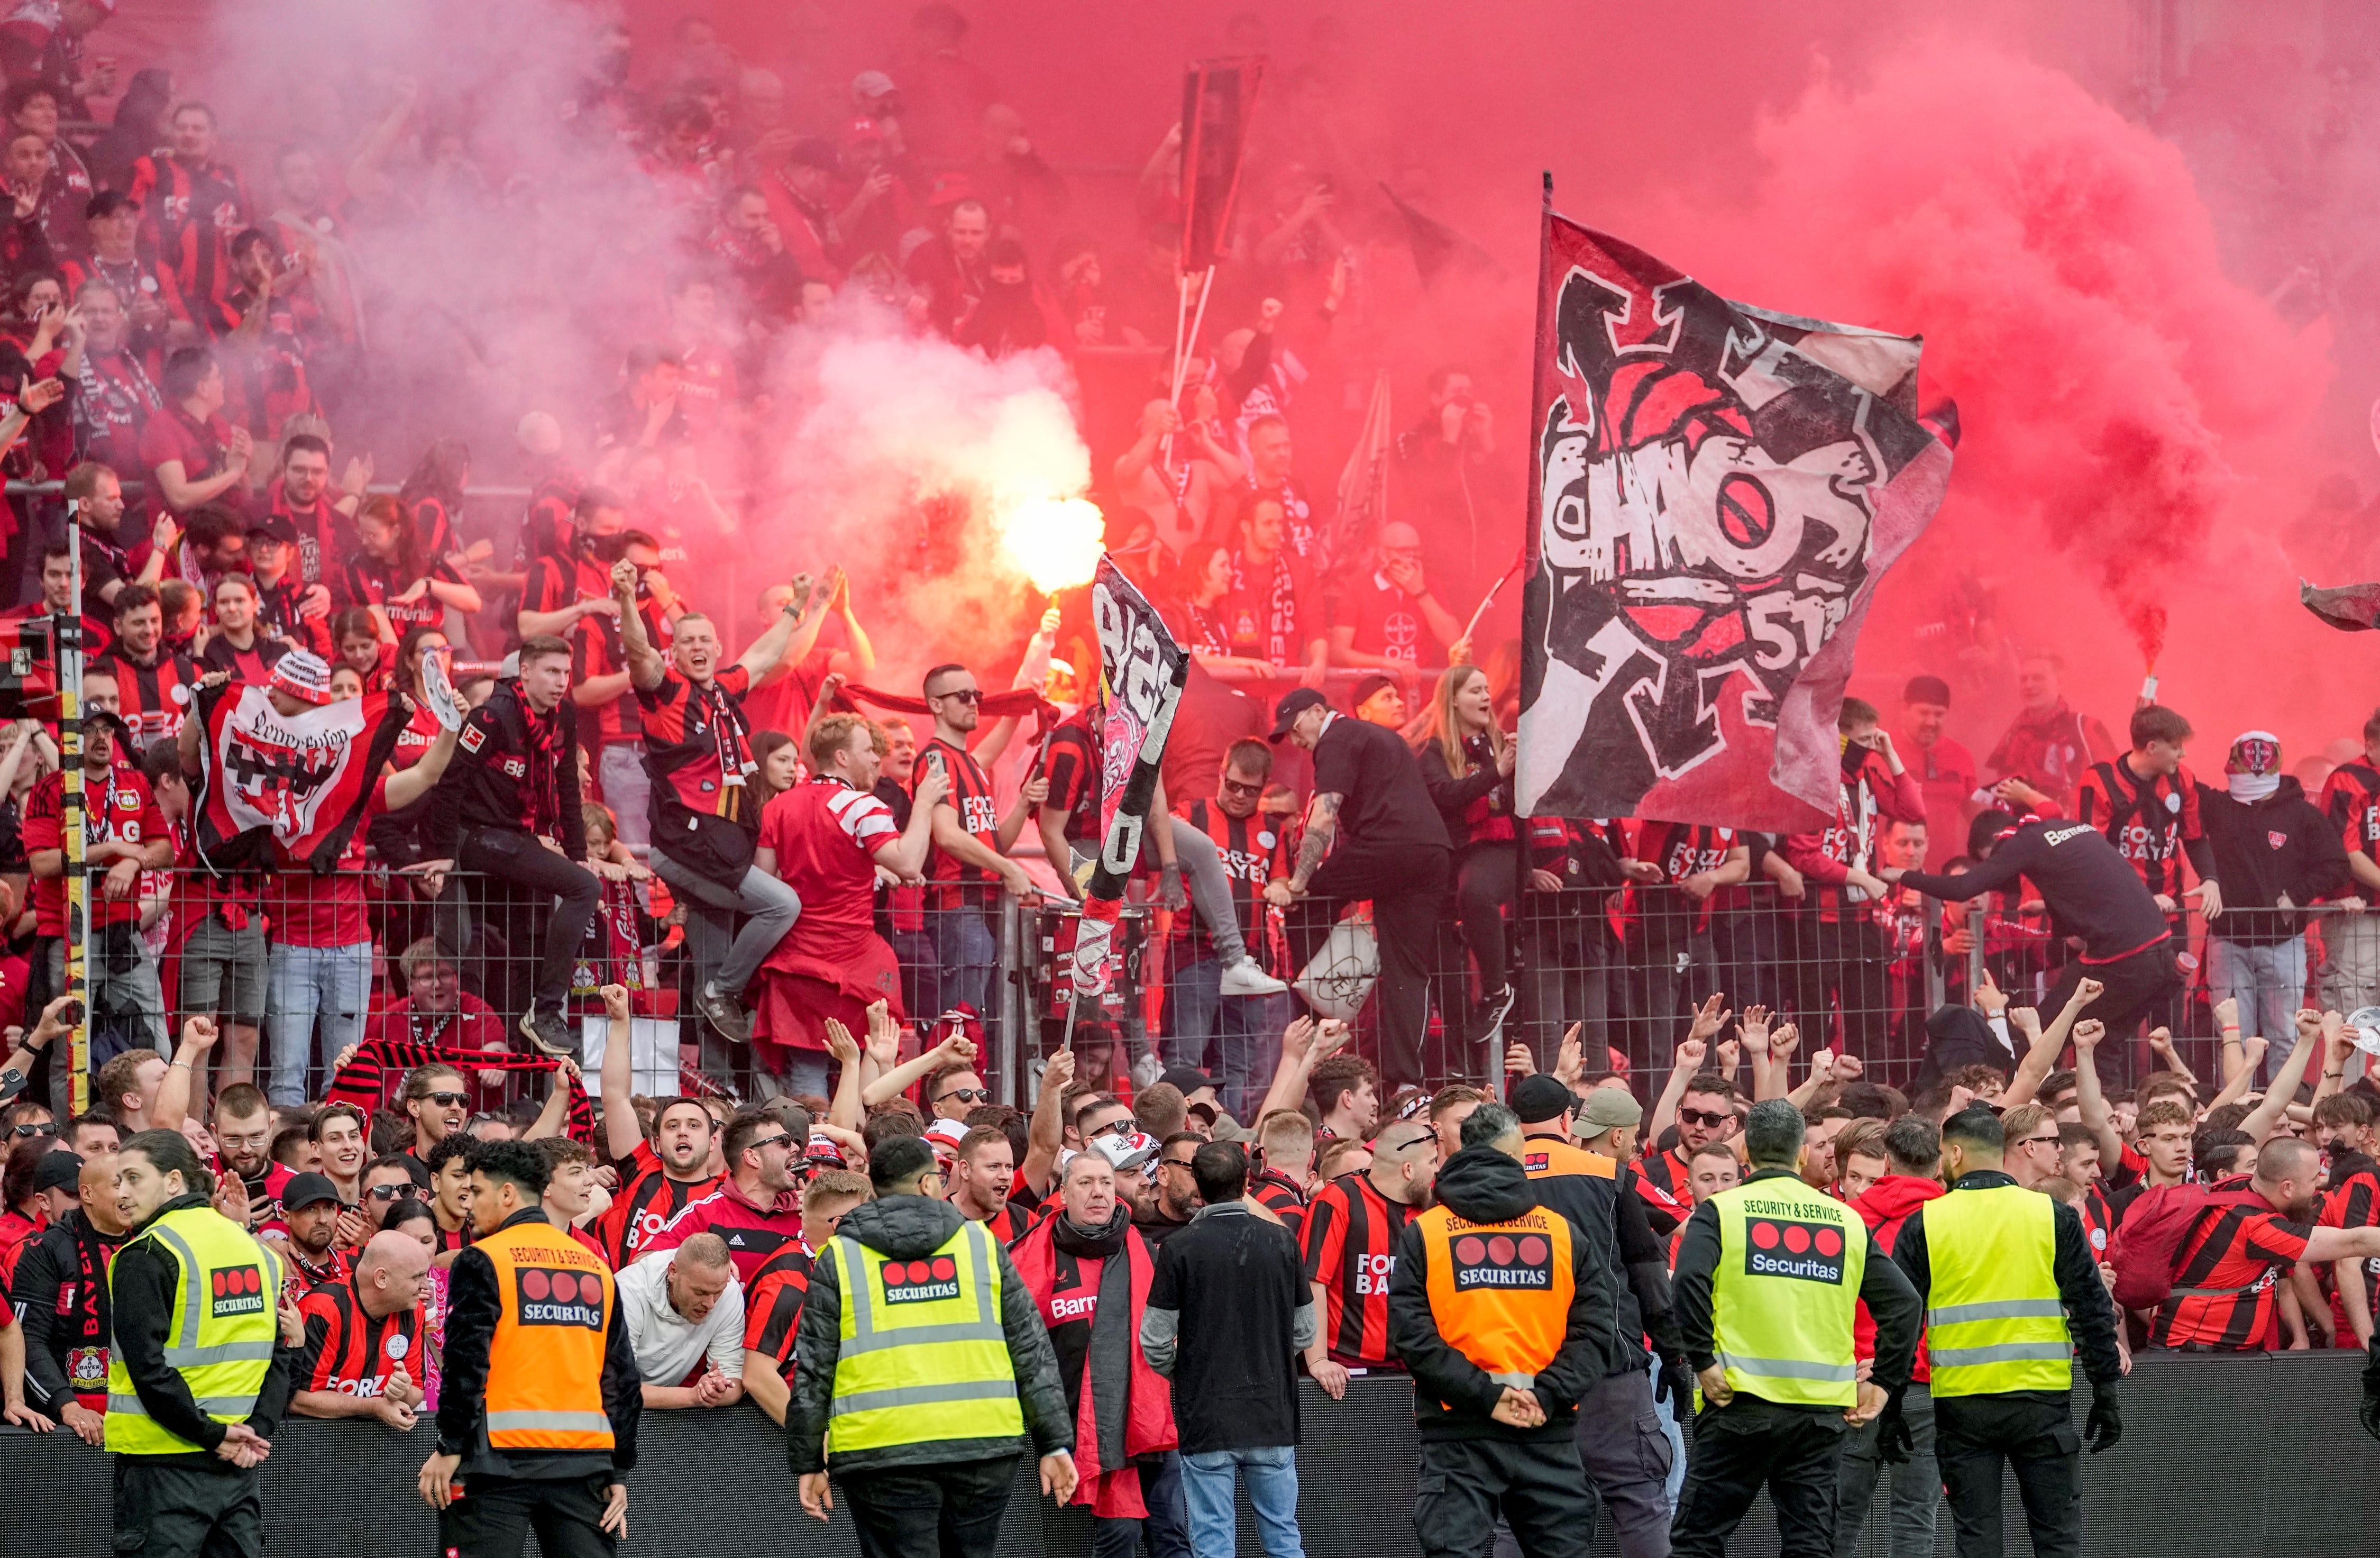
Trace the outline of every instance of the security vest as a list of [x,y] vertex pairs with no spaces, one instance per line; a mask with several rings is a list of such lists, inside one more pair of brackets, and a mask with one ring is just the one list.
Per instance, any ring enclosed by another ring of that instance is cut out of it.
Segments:
[[1426,1285],[1431,1314],[1442,1339],[1499,1383],[1524,1390],[1534,1388],[1536,1375],[1559,1354],[1566,1334],[1573,1292],[1572,1225],[1565,1216],[1540,1206],[1511,1221],[1485,1224],[1471,1223],[1441,1204],[1413,1219],[1422,1236],[1426,1264]]
[[1001,1271],[995,1243],[984,1224],[969,1220],[928,1257],[908,1260],[891,1259],[847,1235],[833,1238],[820,1260],[832,1263],[840,1293],[839,1344],[827,1441],[829,1455],[920,1442],[965,1439],[1014,1440],[1026,1431],[1002,1314]]
[[513,1223],[470,1246],[494,1264],[500,1308],[491,1345],[485,1400],[487,1440],[495,1451],[611,1451],[615,1441],[601,1391],[608,1333],[616,1305],[613,1275],[600,1258],[550,1223],[533,1220]]
[[[280,1258],[238,1225],[205,1205],[165,1212],[124,1247],[152,1241],[173,1254],[179,1267],[172,1325],[164,1352],[166,1364],[181,1375],[200,1410],[216,1422],[243,1423],[252,1413],[272,1362],[278,1333],[277,1302],[283,1270]],[[163,1428],[149,1414],[135,1389],[119,1345],[110,1347],[103,1443],[115,1454],[157,1455],[200,1454],[207,1449]]]
[[2055,1273],[2056,1203],[2045,1195],[2010,1184],[1987,1188],[1958,1189],[1925,1204],[1921,1212],[1931,1279],[1927,1319],[1932,1393],[1936,1397],[2071,1389],[2073,1348]]
[[1730,1391],[1777,1403],[1849,1407],[1856,1403],[1855,1316],[1869,1248],[1868,1232],[1857,1213],[1790,1175],[1776,1175],[1727,1189],[1709,1199],[1720,1223],[1721,1250],[1712,1283],[1715,1346]]

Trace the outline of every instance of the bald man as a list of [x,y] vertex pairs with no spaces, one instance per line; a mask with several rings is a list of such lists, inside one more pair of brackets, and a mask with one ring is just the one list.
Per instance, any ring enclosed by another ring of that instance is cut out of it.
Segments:
[[307,1295],[299,1306],[306,1332],[294,1378],[293,1410],[298,1415],[318,1418],[376,1418],[397,1432],[411,1430],[424,1395],[419,1378],[419,1311],[417,1308],[431,1253],[415,1236],[383,1230],[366,1242],[348,1280],[326,1284]]
[[1375,570],[1349,584],[1331,632],[1330,658],[1331,664],[1410,673],[1417,666],[1445,664],[1448,648],[1463,637],[1463,624],[1434,598],[1423,576],[1421,535],[1412,525],[1395,521],[1382,527],[1375,555]]

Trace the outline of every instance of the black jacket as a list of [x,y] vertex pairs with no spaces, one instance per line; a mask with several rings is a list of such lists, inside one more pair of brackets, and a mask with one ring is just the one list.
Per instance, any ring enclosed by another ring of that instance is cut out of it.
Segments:
[[[2116,1339],[2114,1308],[2080,1216],[2073,1207],[2060,1204],[2054,1207],[2055,1248],[2052,1266],[2079,1357],[2095,1388],[2107,1386],[2121,1377],[2122,1364]],[[1924,1220],[1926,1208],[1922,1206],[1908,1216],[1897,1238],[1890,1261],[1904,1273],[1922,1301],[1931,1294],[1930,1260]],[[2015,1184],[2010,1176],[1998,1171],[1978,1171],[1962,1175],[1954,1189],[1985,1189]],[[2013,1394],[2061,1400],[2068,1392],[2020,1392]]]
[[1513,800],[1513,781],[1499,777],[1485,736],[1475,738],[1471,772],[1460,779],[1455,777],[1441,742],[1434,737],[1421,747],[1416,756],[1424,782],[1454,846],[1460,849],[1475,840],[1471,809],[1478,800],[1488,798],[1492,814],[1510,821]]
[[[1866,1303],[1876,1326],[1875,1361],[1870,1381],[1890,1394],[1898,1394],[1909,1381],[1923,1315],[1921,1300],[1900,1268],[1871,1243],[1858,1297]],[[1721,1253],[1720,1225],[1717,1205],[1705,1200],[1691,1214],[1682,1238],[1673,1281],[1678,1318],[1689,1360],[1698,1372],[1716,1362],[1713,1280]],[[1761,1402],[1767,1410],[1829,1414],[1840,1418],[1838,1408]],[[1799,1179],[1791,1170],[1767,1168],[1755,1171],[1745,1184],[1774,1178]],[[1906,1248],[1909,1235],[1905,1225],[1896,1250]],[[1737,1394],[1736,1404],[1757,1399]]]
[[[26,1343],[26,1382],[30,1403],[54,1418],[74,1397],[78,1387],[71,1376],[72,1355],[77,1348],[107,1348],[111,1331],[111,1307],[107,1273],[113,1253],[123,1242],[123,1236],[102,1234],[78,1207],[46,1227],[21,1248],[11,1284],[13,1296],[21,1313]],[[86,1382],[80,1388],[85,1394],[104,1394],[104,1381]]]
[[2301,933],[2306,917],[2277,907],[2283,893],[2299,907],[2350,886],[2351,879],[2340,831],[2308,799],[2296,778],[2284,775],[2276,793],[2256,802],[2236,801],[2226,789],[2198,785],[2202,825],[2213,850],[2223,897],[2223,912],[2209,927],[2215,938],[2244,945],[2278,944]]
[[1237,1199],[1206,1206],[1160,1250],[1140,1329],[1142,1352],[1153,1369],[1172,1381],[1181,1454],[1295,1445],[1301,1440],[1297,1354],[1319,1338],[1321,1305],[1317,1304],[1294,1240],[1281,1225],[1257,1215]]
[[[615,1442],[613,1450],[504,1452],[489,1444],[484,1423],[492,1337],[503,1306],[496,1269],[486,1252],[474,1247],[460,1251],[450,1269],[438,1428],[438,1454],[463,1455],[460,1471],[521,1479],[563,1480],[606,1472],[625,1473],[637,1464],[637,1435],[642,1409],[642,1384],[623,1306],[615,1301],[606,1337],[601,1394]],[[497,1231],[528,1222],[550,1222],[539,1207],[516,1211]]]
[[[212,1454],[226,1436],[226,1427],[202,1413],[182,1374],[165,1362],[164,1350],[176,1316],[176,1297],[181,1275],[179,1259],[163,1240],[136,1238],[140,1232],[169,1212],[210,1206],[207,1196],[194,1192],[169,1201],[133,1233],[113,1261],[110,1274],[114,1360],[122,1363],[144,1408],[159,1428],[205,1448],[199,1452],[142,1459],[237,1474],[240,1469]],[[261,1436],[271,1439],[285,1408],[289,1393],[288,1349],[277,1347],[247,1424]]]
[[[1055,1354],[1032,1296],[1007,1254],[994,1240],[1001,1291],[1001,1314],[1027,1435],[1014,1439],[956,1438],[837,1454],[833,1467],[838,1473],[874,1467],[941,1464],[1007,1455],[1031,1446],[1038,1456],[1073,1448],[1074,1431]],[[796,1370],[785,1419],[788,1463],[796,1476],[826,1469],[825,1438],[832,1406],[843,1303],[839,1262],[827,1260],[822,1250],[811,1269],[795,1343]],[[916,1195],[892,1195],[863,1204],[844,1217],[838,1231],[887,1258],[915,1261],[932,1254],[960,1230],[965,1215],[950,1202]]]
[[[1615,1340],[1604,1374],[1643,1370],[1648,1362],[1643,1341],[1648,1333],[1663,1357],[1682,1357],[1672,1310],[1666,1249],[1651,1227],[1645,1202],[1626,1179],[1627,1164],[1609,1177],[1559,1170],[1531,1174],[1530,1182],[1541,1206],[1561,1212],[1597,1249],[1614,1275]],[[1524,1155],[1524,1173],[1533,1166],[1532,1153],[1549,1156],[1540,1142],[1569,1146],[1556,1130],[1542,1138],[1532,1134]]]
[[2085,962],[2112,962],[2170,936],[2171,929],[2135,867],[2097,829],[2084,823],[2063,818],[2030,821],[1996,845],[1987,858],[1957,877],[1914,870],[1902,873],[1900,885],[1931,896],[1960,903],[2016,886],[2021,878],[2032,881],[2059,925],[2083,940]]
[[[480,706],[467,715],[450,763],[425,802],[428,812],[422,830],[425,846],[440,858],[454,858],[460,830],[521,833],[527,809],[528,763],[535,760],[528,736],[528,715],[516,681],[506,681]],[[583,810],[575,766],[577,739],[577,708],[566,697],[555,710],[561,728],[552,767],[553,794],[560,798],[555,836],[571,862],[586,858]]]
[[[1579,1398],[1603,1378],[1616,1347],[1614,1296],[1616,1285],[1609,1245],[1574,1229],[1571,1244],[1572,1291],[1564,1339],[1553,1360],[1536,1373],[1533,1391],[1544,1408],[1546,1422],[1531,1430],[1497,1422],[1491,1415],[1506,1388],[1444,1339],[1430,1303],[1424,1230],[1416,1220],[1401,1233],[1390,1284],[1389,1316],[1390,1338],[1413,1379],[1417,1433],[1424,1441],[1458,1439],[1568,1440]],[[1435,1198],[1457,1215],[1474,1223],[1504,1223],[1538,1209],[1538,1194],[1519,1162],[1493,1147],[1465,1148],[1448,1160],[1437,1177]]]

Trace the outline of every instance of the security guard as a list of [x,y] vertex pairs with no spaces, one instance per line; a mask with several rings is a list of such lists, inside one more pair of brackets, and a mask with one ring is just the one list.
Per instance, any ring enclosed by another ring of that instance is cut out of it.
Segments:
[[612,1272],[601,1259],[547,1219],[540,1203],[551,1175],[546,1159],[530,1142],[475,1142],[466,1157],[471,1172],[473,1225],[487,1231],[457,1256],[451,1270],[436,1448],[419,1473],[419,1491],[439,1515],[441,1550],[468,1558],[516,1558],[532,1529],[545,1558],[608,1558],[626,1531],[626,1473],[634,1467],[642,1394],[628,1328],[618,1304]]
[[941,1552],[947,1558],[991,1558],[1021,1448],[1036,1444],[1041,1490],[1063,1505],[1075,1491],[1074,1434],[1054,1351],[1030,1290],[989,1229],[942,1199],[932,1148],[919,1137],[892,1137],[878,1144],[868,1160],[876,1199],[849,1212],[812,1266],[796,1336],[797,1369],[785,1418],[789,1460],[805,1510],[823,1522],[833,1506],[829,1467],[850,1499],[862,1552],[868,1558]]
[[[1697,1205],[1682,1235],[1674,1281],[1675,1301],[1686,1349],[1699,1373],[1705,1406],[1695,1421],[1692,1455],[1673,1529],[1675,1558],[1718,1558],[1764,1482],[1769,1488],[1786,1558],[1829,1558],[1833,1552],[1839,1467],[1844,1427],[1875,1418],[1908,1382],[1919,1329],[1919,1300],[1898,1266],[1869,1258],[1869,1235],[1856,1212],[1803,1183],[1804,1121],[1790,1101],[1773,1098],[1753,1105],[1742,1131],[1751,1176]],[[1858,1382],[1853,1333],[1859,1300],[1866,1301],[1876,1328],[1873,1373]]]
[[[1691,1412],[1694,1380],[1675,1327],[1665,1248],[1653,1232],[1642,1199],[1622,1185],[1615,1159],[1572,1145],[1573,1114],[1580,1102],[1564,1081],[1540,1072],[1519,1080],[1509,1091],[1510,1103],[1524,1131],[1524,1167],[1542,1205],[1561,1212],[1601,1250],[1615,1277],[1616,1333],[1614,1351],[1579,1406],[1573,1438],[1590,1482],[1610,1512],[1621,1558],[1669,1558],[1671,1510],[1666,1485],[1672,1452],[1655,1408],[1666,1395],[1679,1413]],[[1633,1121],[1642,1110],[1624,1090],[1600,1089]],[[1662,1358],[1657,1387],[1643,1342],[1648,1333]]]
[[282,1262],[271,1250],[210,1205],[211,1177],[178,1131],[148,1130],[134,1135],[120,1147],[115,1168],[116,1208],[132,1235],[115,1256],[108,1276],[113,1321],[103,1443],[114,1455],[115,1547],[151,1558],[262,1552],[261,1510],[255,1467],[265,1458],[288,1394],[286,1360],[275,1358]]
[[1572,1434],[1579,1399],[1599,1381],[1615,1347],[1615,1280],[1608,1252],[1560,1213],[1541,1206],[1521,1162],[1525,1142],[1513,1111],[1493,1102],[1481,1104],[1462,1125],[1462,1148],[1438,1172],[1435,1206],[1412,1219],[1400,1235],[1388,1304],[1390,1337],[1412,1376],[1421,1464],[1413,1521],[1424,1553],[1470,1556],[1488,1545],[1499,1509],[1524,1551],[1534,1558],[1584,1558],[1592,1546],[1597,1507]]
[[[2114,1386],[2122,1370],[2112,1305],[2077,1211],[2017,1185],[2002,1169],[2005,1138],[1999,1117],[1978,1105],[1949,1118],[1942,1128],[1944,1170],[1954,1188],[1910,1214],[1891,1256],[1926,1304],[1937,1457],[1963,1558],[1997,1558],[2001,1550],[2003,1462],[2012,1465],[2036,1553],[2051,1558],[2081,1552],[2080,1442],[2071,1426],[2072,1360],[2078,1349],[2095,1394],[2085,1428],[2095,1454],[2115,1444],[2122,1431]],[[1879,1442],[1888,1452],[1900,1430],[1888,1415]]]

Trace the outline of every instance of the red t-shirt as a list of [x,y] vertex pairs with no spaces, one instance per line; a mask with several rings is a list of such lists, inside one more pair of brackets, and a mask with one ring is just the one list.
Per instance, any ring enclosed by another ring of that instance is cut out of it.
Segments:
[[[140,429],[138,453],[153,483],[156,468],[171,460],[181,463],[185,481],[198,484],[229,469],[229,426],[218,416],[199,424],[179,405],[168,404],[159,414],[149,417]],[[237,483],[210,502],[213,505],[240,509],[239,489]],[[164,508],[162,488],[152,486],[159,508]],[[176,521],[187,519],[187,513],[176,511]]]
[[[86,847],[103,842],[138,844],[169,836],[168,824],[140,773],[118,766],[112,769],[103,794],[86,773],[84,797]],[[20,839],[26,851],[63,849],[63,773],[52,772],[34,788],[26,804]],[[64,876],[33,879],[32,894],[37,936],[64,936],[66,930],[66,885]],[[103,868],[90,872],[89,909],[93,926],[107,926],[136,919],[140,911],[137,895],[116,902],[106,900],[100,886]]]
[[874,933],[873,901],[875,858],[900,838],[890,809],[872,793],[856,789],[841,778],[827,776],[798,785],[772,798],[763,812],[758,846],[774,851],[778,877],[799,894],[804,907],[784,943],[791,952],[832,962],[843,961]]
[[1353,584],[1342,603],[1340,624],[1354,627],[1351,649],[1412,664],[1442,658],[1443,649],[1431,634],[1417,601],[1378,574]]
[[801,739],[823,681],[830,671],[835,651],[817,647],[788,670],[768,683],[749,688],[742,700],[747,724],[751,732],[776,731]]

